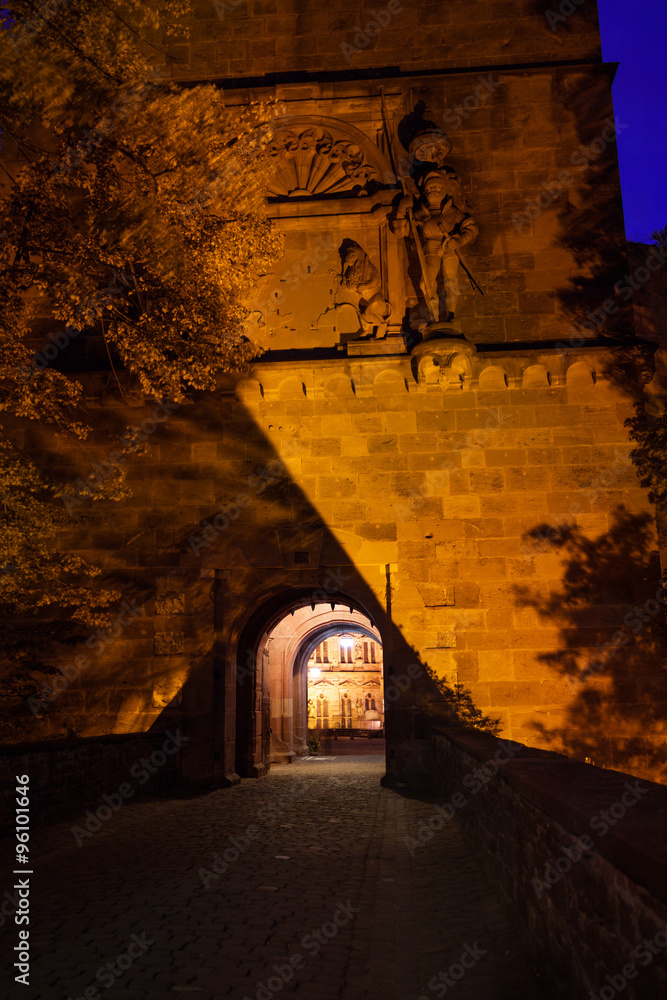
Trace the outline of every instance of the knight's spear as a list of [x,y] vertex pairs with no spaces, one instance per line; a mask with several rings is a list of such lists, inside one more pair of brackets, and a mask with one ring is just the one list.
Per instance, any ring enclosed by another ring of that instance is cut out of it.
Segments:
[[[429,311],[434,322],[438,322],[440,315],[434,315],[433,300],[437,300],[437,293],[432,287],[427,274],[425,257],[412,211],[409,207],[406,213],[410,224],[421,268],[424,286],[427,295]],[[380,86],[381,103],[383,124],[387,141],[390,160],[396,179],[400,181],[405,197],[409,193],[407,189],[407,179],[398,173],[394,153],[392,138],[389,128],[384,93]],[[476,280],[459,252],[456,248],[454,251],[471,284],[473,291],[479,291],[483,296],[485,292]]]
[[[410,225],[413,238],[416,248],[422,274],[423,284],[426,294],[428,308],[433,322],[439,322],[439,314],[437,308],[434,304],[434,300],[437,301],[437,291],[432,288],[427,269],[425,256],[412,210],[409,206],[406,213]],[[403,175],[399,175],[394,154],[392,138],[389,128],[383,87],[380,87],[381,102],[383,125],[385,131],[391,165],[396,178],[401,184],[404,197],[409,195],[407,180]]]

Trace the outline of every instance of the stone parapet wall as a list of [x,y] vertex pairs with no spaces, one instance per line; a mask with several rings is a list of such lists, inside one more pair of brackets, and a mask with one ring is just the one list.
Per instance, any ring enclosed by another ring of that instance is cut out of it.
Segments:
[[139,795],[160,795],[172,790],[179,785],[181,765],[180,743],[183,734],[176,733],[150,732],[87,738],[70,741],[53,741],[0,748],[0,779],[5,790],[0,818],[0,830],[9,830],[13,836],[16,778],[27,775],[29,779],[30,827],[45,823],[64,814],[75,816],[80,813],[80,823],[84,823],[87,809],[94,814],[102,806],[101,818]]
[[631,1000],[661,997],[667,988],[667,856],[664,839],[664,818],[667,811],[667,789],[650,782],[639,782],[625,773],[606,771],[514,743],[503,743],[486,734],[435,728],[431,738],[438,800],[452,808],[435,811],[431,830],[422,833],[424,838],[434,836],[450,814],[456,815],[492,879],[514,903],[551,995],[559,1000],[577,997],[611,998],[619,993]]

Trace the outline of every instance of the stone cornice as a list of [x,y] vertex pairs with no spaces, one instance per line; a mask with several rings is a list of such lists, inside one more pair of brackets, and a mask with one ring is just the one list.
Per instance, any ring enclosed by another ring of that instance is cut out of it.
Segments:
[[359,69],[326,72],[322,74],[306,71],[274,73],[256,77],[222,78],[205,77],[194,80],[177,81],[177,85],[183,87],[206,85],[218,86],[224,90],[238,95],[238,99],[229,101],[230,106],[254,100],[276,97],[280,100],[303,100],[314,95],[304,93],[305,88],[317,88],[323,97],[328,89],[333,97],[333,86],[339,98],[345,84],[358,84],[368,91],[377,89],[376,80],[384,83],[423,79],[466,77],[492,73],[521,73],[539,71],[573,70],[600,71],[614,78],[618,67],[618,62],[606,62],[596,59],[576,59],[517,63],[492,63],[473,66],[430,69],[419,68],[403,70],[396,66],[388,66],[365,70]]

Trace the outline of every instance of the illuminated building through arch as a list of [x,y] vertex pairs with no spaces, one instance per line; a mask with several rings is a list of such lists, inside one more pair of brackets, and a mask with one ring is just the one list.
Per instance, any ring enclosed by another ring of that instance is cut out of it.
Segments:
[[308,729],[313,730],[382,730],[384,718],[384,698],[382,645],[375,640],[350,630],[333,635],[316,646],[308,661]]

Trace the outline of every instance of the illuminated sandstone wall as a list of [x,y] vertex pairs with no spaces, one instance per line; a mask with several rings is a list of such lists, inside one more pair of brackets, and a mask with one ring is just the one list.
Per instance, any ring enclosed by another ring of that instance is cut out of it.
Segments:
[[[395,177],[383,119],[381,89],[384,94],[394,165],[405,174],[412,163],[406,146],[415,109],[424,104],[423,116],[452,143],[445,164],[457,173],[467,209],[481,230],[474,244],[465,247],[464,258],[484,293],[474,292],[466,275],[460,272],[461,296],[457,311],[464,333],[478,344],[548,340],[566,346],[599,333],[625,335],[633,329],[629,302],[613,289],[629,268],[618,247],[624,237],[615,140],[626,124],[614,121],[611,94],[612,68],[594,60],[580,65],[501,66],[489,56],[488,71],[460,69],[451,73],[401,77],[389,73],[379,81],[276,83],[270,86],[227,91],[230,106],[252,99],[278,97],[286,111],[275,125],[274,152],[266,170],[276,175],[295,159],[284,151],[285,134],[300,142],[314,128],[324,129],[338,141],[342,136],[361,147],[361,162],[374,178],[366,190],[351,186],[335,200],[331,191],[311,185],[311,201],[289,196],[290,183],[276,185],[280,196],[269,209],[286,239],[286,261],[266,278],[253,304],[252,336],[268,350],[332,346],[353,330],[351,313],[331,312],[343,299],[329,273],[340,271],[339,247],[344,239],[356,240],[382,272],[392,310],[391,323],[396,325],[419,298],[419,265],[392,231],[392,213],[401,188]],[[293,177],[292,189],[302,185]]]
[[[478,359],[473,377],[461,385],[416,383],[407,358],[382,361],[372,382],[362,380],[368,362],[293,363],[300,379],[267,362],[234,395],[183,409],[149,435],[146,454],[127,463],[134,497],[120,504],[81,504],[89,525],[61,533],[61,546],[100,559],[140,610],[115,638],[88,652],[88,662],[48,712],[55,730],[68,713],[86,733],[139,730],[184,719],[207,741],[233,756],[235,663],[244,664],[240,643],[243,621],[268,597],[306,587],[320,602],[336,591],[357,598],[380,629],[386,662],[402,678],[419,661],[450,682],[463,684],[481,710],[501,719],[503,735],[646,771],[655,725],[666,707],[655,658],[641,653],[646,635],[627,614],[653,597],[659,573],[652,538],[638,527],[649,506],[636,480],[622,423],[629,403],[602,374],[604,359],[591,355],[574,363],[554,351],[505,361]],[[424,709],[435,697],[424,674],[408,684],[394,711]],[[576,525],[592,542],[585,560],[552,545]],[[587,574],[585,595],[565,594],[568,565]],[[117,412],[118,428],[150,418],[150,408]],[[631,642],[606,660],[595,660],[619,632]],[[102,463],[109,446],[88,450],[88,461]],[[295,553],[308,553],[308,566],[295,562]],[[627,520],[614,514],[620,504]],[[87,472],[79,456],[78,474]]]
[[[60,534],[61,547],[101,560],[139,610],[110,637],[96,637],[43,723],[55,732],[68,716],[86,733],[134,731],[181,721],[194,736],[186,754],[188,775],[221,779],[235,769],[237,670],[247,669],[245,643],[260,639],[270,620],[249,628],[263,605],[293,594],[332,595],[372,618],[382,638],[387,683],[401,677],[402,695],[387,713],[388,768],[396,774],[427,768],[425,715],[440,699],[430,675],[467,688],[479,709],[500,720],[502,735],[656,777],[667,694],[656,636],[659,567],[652,514],[631,463],[624,420],[631,412],[630,380],[642,369],[603,334],[629,334],[632,320],[612,290],[622,264],[613,246],[622,230],[608,68],[601,65],[593,3],[551,32],[541,2],[412,4],[347,64],[339,45],[349,43],[363,9],[259,0],[226,6],[220,18],[198,3],[195,42],[174,50],[174,78],[233,80],[228,102],[275,96],[284,101],[288,127],[324,126],[355,140],[383,183],[365,191],[283,193],[270,210],[289,240],[289,260],[270,277],[255,334],[269,350],[246,381],[204,402],[188,404],[147,430],[146,452],[127,463],[134,497],[118,505],[83,503],[84,523]],[[356,69],[397,66],[411,75],[382,74],[393,141],[420,100],[453,144],[447,161],[456,171],[481,235],[464,255],[486,294],[475,296],[465,283],[456,319],[465,337],[421,354],[411,317],[420,304],[414,250],[391,232],[390,215],[400,192],[391,172],[378,83]],[[360,330],[332,318],[342,240],[353,239],[368,249],[393,310],[387,338],[358,340]],[[102,434],[82,452],[69,451],[39,431],[28,442],[74,480],[105,460],[110,446]],[[105,397],[96,413],[111,438],[151,417],[153,404],[124,407]],[[268,708],[252,662],[244,712],[257,719]],[[324,71],[344,77],[255,79],[260,74]],[[255,758],[263,752],[256,728],[249,737]],[[89,390],[99,403],[106,373]]]

